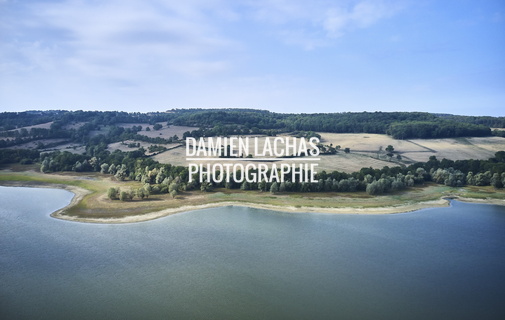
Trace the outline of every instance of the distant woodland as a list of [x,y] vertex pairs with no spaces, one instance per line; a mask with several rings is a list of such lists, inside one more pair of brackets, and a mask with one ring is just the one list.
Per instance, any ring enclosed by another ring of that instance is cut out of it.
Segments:
[[[191,126],[201,128],[192,133],[188,131],[187,136],[203,136],[245,134],[265,134],[272,135],[294,131],[344,133],[375,133],[391,135],[394,139],[473,137],[496,135],[503,135],[503,131],[492,131],[491,128],[505,128],[505,117],[474,116],[461,116],[415,112],[379,112],[296,114],[285,114],[253,109],[176,109],[168,112],[148,113],[140,113],[84,111],[44,111],[10,112],[0,113],[0,138],[12,138],[0,140],[0,147],[6,147],[42,138],[64,138],[86,143],[90,132],[101,126],[110,126],[127,123],[146,123],[154,126],[158,123],[165,123],[171,125]],[[50,129],[38,128],[15,130],[14,129],[40,124],[52,122]],[[113,137],[123,134],[135,135],[137,131],[133,127],[128,133],[119,129],[109,135]],[[68,128],[66,124],[80,122],[87,123],[79,128]],[[160,140],[151,143],[167,143]]]

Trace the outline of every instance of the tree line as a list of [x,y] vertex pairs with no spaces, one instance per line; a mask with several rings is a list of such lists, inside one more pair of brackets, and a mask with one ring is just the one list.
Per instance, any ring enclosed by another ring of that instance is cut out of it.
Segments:
[[[142,186],[140,191],[136,189],[135,194],[144,193],[144,196],[161,193],[170,193],[174,196],[182,191],[199,189],[203,191],[210,191],[215,188],[219,188],[281,192],[350,192],[365,191],[370,194],[374,195],[397,191],[430,181],[454,187],[469,185],[484,186],[492,185],[496,188],[502,188],[505,184],[505,151],[497,152],[493,158],[486,160],[459,160],[455,161],[444,159],[440,161],[433,155],[429,161],[416,163],[407,167],[385,167],[381,169],[363,168],[359,172],[349,173],[335,171],[331,172],[321,171],[316,174],[317,183],[307,183],[296,181],[291,181],[289,174],[285,178],[285,182],[279,183],[268,183],[264,181],[260,181],[253,183],[245,182],[239,183],[235,181],[216,183],[198,182],[198,173],[194,174],[192,182],[189,182],[189,172],[187,167],[159,163],[144,155],[144,150],[140,149],[135,151],[125,152],[117,150],[112,153],[106,150],[93,149],[86,154],[81,155],[58,151],[40,155],[40,172],[74,171],[79,172],[92,171],[112,175],[119,181],[131,180],[140,182]],[[33,157],[37,154],[11,156],[12,160],[30,156]],[[113,198],[120,198],[121,193],[117,192]]]
[[[187,167],[162,164],[146,156],[143,148],[127,152],[116,150],[112,152],[108,151],[106,142],[95,145],[88,146],[84,154],[74,154],[67,151],[56,151],[42,154],[37,150],[14,149],[0,149],[0,164],[13,163],[39,163],[41,172],[47,173],[64,171],[87,172],[99,172],[113,176],[118,181],[130,180],[139,182],[142,186],[135,190],[125,190],[116,192],[110,197],[127,200],[131,197],[145,198],[151,194],[168,193],[175,197],[178,193],[187,190],[211,191],[215,188],[221,188],[278,192],[350,192],[365,191],[369,194],[374,195],[397,191],[429,181],[454,187],[469,185],[484,186],[490,185],[496,188],[502,188],[505,184],[505,151],[496,152],[495,157],[485,160],[460,160],[454,161],[446,159],[438,160],[434,155],[426,162],[419,162],[406,167],[385,167],[381,169],[363,168],[359,172],[349,173],[335,171],[331,172],[321,171],[316,174],[317,183],[302,183],[298,181],[291,181],[289,176],[285,176],[285,183],[268,183],[264,181],[253,183],[232,181],[215,184],[198,182],[198,173],[193,177],[193,181],[189,183],[189,172]],[[121,197],[122,191],[126,193],[126,197]]]
[[[50,111],[8,112],[0,113],[0,136],[14,138],[12,139],[2,139],[5,147],[41,138],[65,137],[75,142],[88,140],[90,131],[97,130],[101,127],[114,127],[124,123],[147,123],[159,130],[160,123],[199,127],[203,132],[187,133],[193,136],[198,134],[213,135],[254,134],[265,134],[274,135],[278,133],[293,132],[371,133],[389,134],[396,138],[441,138],[467,136],[480,136],[491,135],[490,127],[497,128],[505,128],[505,117],[480,117],[445,115],[422,112],[357,112],[302,114],[283,114],[261,110],[245,109],[177,109],[166,112],[140,113],[131,113],[115,111]],[[44,129],[32,131],[17,129],[22,127],[52,121],[51,129]],[[77,129],[68,127],[69,123],[86,123]]]

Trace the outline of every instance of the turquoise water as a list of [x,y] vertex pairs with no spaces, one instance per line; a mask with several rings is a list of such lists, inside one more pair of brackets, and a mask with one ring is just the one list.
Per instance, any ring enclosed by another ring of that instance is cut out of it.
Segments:
[[0,187],[0,319],[346,319],[505,319],[505,207],[454,202],[450,208],[439,208],[394,215],[339,215],[283,213],[242,207],[227,207],[193,211],[142,223],[115,225],[85,224],[58,220],[48,217],[51,212],[69,203],[73,194],[63,190]]

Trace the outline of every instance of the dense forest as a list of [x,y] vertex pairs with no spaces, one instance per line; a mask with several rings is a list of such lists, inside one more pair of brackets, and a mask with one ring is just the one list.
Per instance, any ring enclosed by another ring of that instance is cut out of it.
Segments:
[[[104,126],[115,126],[126,123],[142,123],[153,125],[160,123],[199,127],[202,135],[254,134],[259,133],[273,135],[286,132],[303,131],[342,133],[373,133],[388,134],[397,139],[426,138],[441,138],[471,136],[488,136],[492,134],[501,135],[500,131],[492,132],[490,128],[505,128],[505,117],[479,117],[444,115],[419,112],[375,112],[300,114],[284,114],[252,109],[177,109],[165,112],[143,113],[84,111],[44,111],[10,112],[0,113],[0,147],[7,147],[43,138],[64,138],[73,141],[86,143],[90,132]],[[51,122],[50,128],[15,129]],[[78,128],[68,127],[69,123],[86,123]],[[112,136],[118,136],[123,133],[113,132]],[[153,143],[165,143],[167,141],[159,140]],[[137,130],[131,130],[128,134],[135,134]],[[144,139],[137,136],[137,140]]]

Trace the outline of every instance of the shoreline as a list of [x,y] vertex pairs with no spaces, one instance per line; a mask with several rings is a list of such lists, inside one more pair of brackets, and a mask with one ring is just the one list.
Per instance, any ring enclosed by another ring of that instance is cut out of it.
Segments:
[[455,200],[470,203],[505,205],[505,200],[468,198],[457,196],[442,196],[439,200],[424,201],[412,203],[408,203],[396,206],[389,206],[369,208],[351,207],[332,208],[328,207],[305,207],[283,206],[236,201],[223,201],[198,205],[187,205],[174,208],[168,208],[139,215],[130,215],[114,218],[104,218],[82,217],[65,215],[65,211],[80,203],[83,198],[92,192],[86,189],[74,186],[63,184],[55,184],[42,182],[12,181],[1,181],[0,185],[14,187],[43,188],[63,189],[72,192],[74,196],[68,205],[50,214],[51,217],[62,220],[85,223],[117,224],[143,222],[157,219],[178,213],[204,209],[228,206],[237,206],[282,212],[303,213],[340,214],[376,215],[379,214],[394,214],[405,213],[424,209],[450,206],[450,200]]

